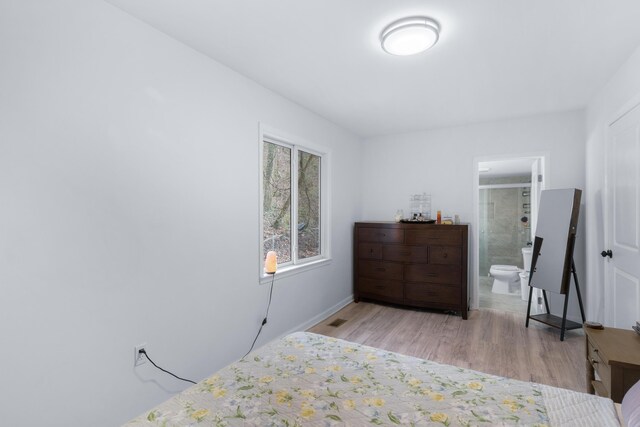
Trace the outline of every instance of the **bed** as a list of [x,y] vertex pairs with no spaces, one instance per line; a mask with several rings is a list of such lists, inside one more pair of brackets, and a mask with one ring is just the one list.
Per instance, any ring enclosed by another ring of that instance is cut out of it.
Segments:
[[403,355],[316,334],[299,332],[289,335],[254,352],[131,421],[125,426],[176,426],[199,425],[228,426],[304,426],[363,425],[469,426],[484,425],[571,426],[620,426],[612,400],[583,393],[495,376]]

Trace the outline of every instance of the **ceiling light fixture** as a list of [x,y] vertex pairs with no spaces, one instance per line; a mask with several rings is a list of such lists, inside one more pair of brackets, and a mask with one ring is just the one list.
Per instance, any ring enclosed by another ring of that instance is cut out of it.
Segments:
[[416,54],[427,50],[433,46],[438,41],[440,29],[439,24],[434,20],[427,17],[411,17],[398,20],[391,23],[381,33],[380,39],[383,50],[390,54],[395,55],[403,56]]

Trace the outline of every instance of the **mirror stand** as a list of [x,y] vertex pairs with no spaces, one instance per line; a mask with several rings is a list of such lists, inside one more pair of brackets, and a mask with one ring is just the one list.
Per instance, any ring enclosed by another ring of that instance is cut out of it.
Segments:
[[[524,325],[528,328],[530,319],[537,321],[552,327],[561,329],[560,337],[560,341],[564,340],[565,331],[569,330],[582,328],[582,324],[569,320],[566,318],[568,306],[569,294],[569,288],[565,295],[563,311],[562,317],[557,316],[550,314],[550,311],[547,297],[546,290],[542,290],[546,313],[531,315],[531,305],[534,287],[530,287],[528,302],[526,325]],[[582,321],[584,323],[586,319],[585,318],[584,310],[575,264],[572,259],[571,270],[572,276],[574,280]]]

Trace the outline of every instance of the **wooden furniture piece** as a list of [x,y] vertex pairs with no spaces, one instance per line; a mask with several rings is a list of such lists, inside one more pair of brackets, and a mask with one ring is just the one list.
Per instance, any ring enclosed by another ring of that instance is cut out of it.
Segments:
[[587,374],[588,392],[610,398],[616,403],[620,403],[625,394],[636,382],[640,381],[640,337],[632,330],[628,330],[612,328],[607,328],[600,330],[585,327],[586,339]]
[[468,225],[409,224],[388,222],[360,222],[355,224],[354,237],[354,301],[364,299],[412,306],[456,311],[462,315],[463,319],[467,319],[468,301],[467,263],[468,255]]

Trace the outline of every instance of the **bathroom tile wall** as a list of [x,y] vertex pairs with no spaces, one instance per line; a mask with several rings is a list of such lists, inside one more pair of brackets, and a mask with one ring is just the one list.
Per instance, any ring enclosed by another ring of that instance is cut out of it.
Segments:
[[[523,267],[521,248],[526,246],[530,238],[529,220],[530,208],[529,187],[517,187],[515,188],[492,188],[480,190],[480,276],[486,276],[489,272],[491,265],[501,264]],[[530,182],[530,177],[511,177],[505,178],[484,179],[479,182],[483,185]],[[523,221],[526,216],[527,221]]]

